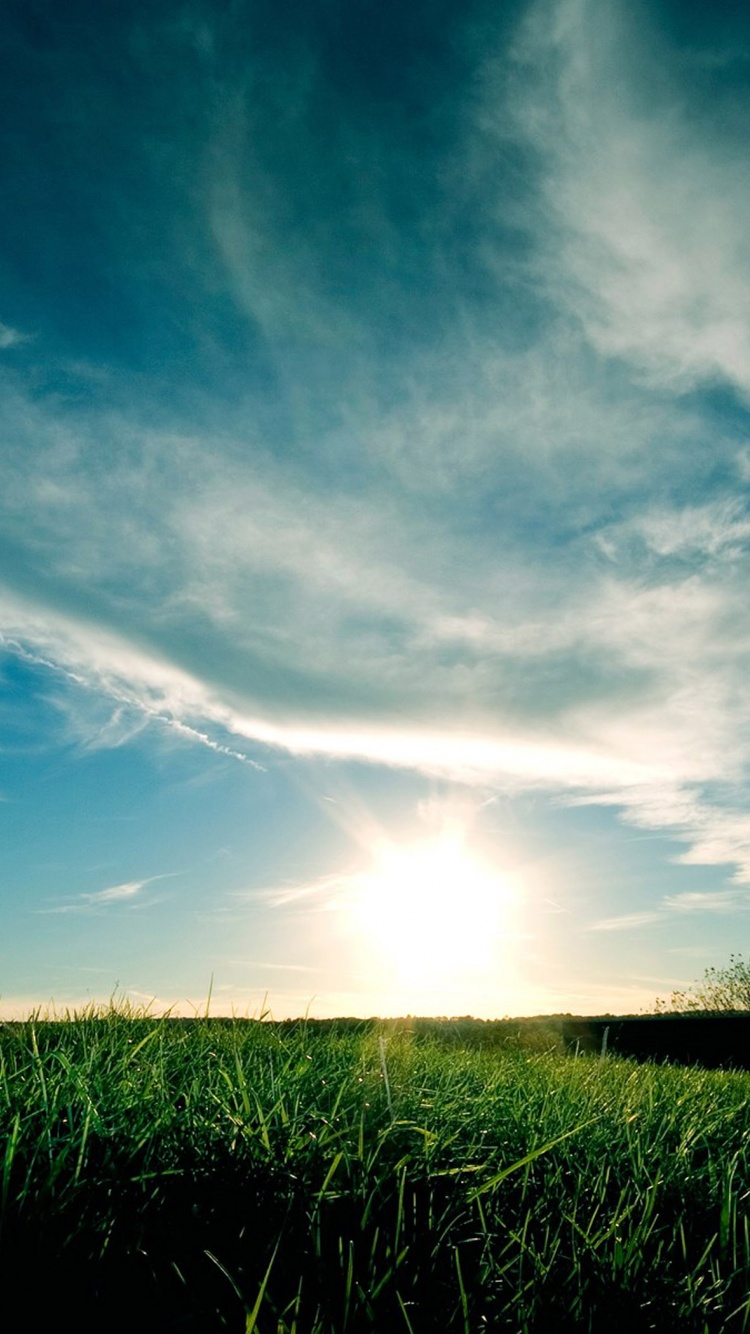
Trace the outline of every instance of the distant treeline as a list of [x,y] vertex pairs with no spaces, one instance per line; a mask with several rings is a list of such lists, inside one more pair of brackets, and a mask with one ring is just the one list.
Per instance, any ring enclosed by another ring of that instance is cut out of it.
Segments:
[[638,1016],[579,1017],[572,1014],[486,1020],[471,1017],[407,1017],[383,1020],[378,1018],[298,1019],[277,1022],[277,1028],[288,1033],[304,1027],[309,1031],[335,1034],[400,1032],[476,1049],[520,1047],[532,1050],[556,1050],[576,1054],[616,1054],[642,1060],[671,1061],[714,1068],[731,1067],[750,1071],[750,1014],[698,1014],[693,1013]]
[[290,1029],[306,1024],[309,1029],[342,1033],[399,1031],[477,1049],[514,1046],[537,1050],[563,1050],[569,1053],[617,1054],[641,1060],[674,1061],[683,1064],[697,1064],[710,1068],[732,1067],[750,1071],[750,1014],[690,1014],[582,1017],[568,1014],[515,1019],[482,1020],[467,1016],[456,1018],[408,1017],[390,1020],[373,1019],[298,1020],[282,1022],[278,1027]]
[[[530,1018],[479,1019],[472,1016],[450,1017],[407,1016],[393,1018],[368,1017],[302,1018],[275,1020],[216,1018],[197,1021],[215,1024],[262,1023],[277,1030],[281,1036],[305,1032],[312,1035],[333,1036],[409,1034],[421,1038],[430,1038],[449,1044],[477,1049],[523,1045],[539,1050],[564,1049],[563,1023],[575,1019],[569,1015],[542,1016]],[[196,1019],[174,1019],[167,1022],[194,1024]]]

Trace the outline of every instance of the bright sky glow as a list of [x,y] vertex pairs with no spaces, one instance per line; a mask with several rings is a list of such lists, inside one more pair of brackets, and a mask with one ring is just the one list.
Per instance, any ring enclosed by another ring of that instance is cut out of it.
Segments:
[[638,1010],[742,948],[750,907],[750,332],[749,15],[741,8],[668,0],[518,0],[391,4],[252,1],[14,3],[0,14],[5,202],[0,253],[0,903],[0,1014],[124,994],[186,1009],[204,1004],[211,978],[217,1011],[337,1014]]

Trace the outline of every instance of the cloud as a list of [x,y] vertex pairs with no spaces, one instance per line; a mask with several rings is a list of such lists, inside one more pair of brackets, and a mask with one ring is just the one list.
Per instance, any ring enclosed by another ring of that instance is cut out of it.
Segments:
[[603,932],[629,930],[652,924],[660,919],[661,913],[650,911],[643,911],[602,919],[589,926],[588,930]]
[[624,522],[602,528],[597,535],[597,543],[611,560],[627,564],[638,558],[638,547],[642,555],[649,553],[663,561],[673,558],[706,569],[713,561],[732,562],[746,559],[750,542],[750,522],[743,498],[732,495],[700,504],[687,505],[681,508],[650,508]]
[[165,878],[176,873],[166,873],[141,880],[126,882],[96,891],[80,893],[73,901],[56,905],[52,907],[35,910],[37,914],[49,915],[54,914],[83,913],[107,909],[112,905],[125,904],[133,904],[134,900],[139,899],[138,906],[143,906],[141,896],[145,887],[154,881]]
[[613,3],[603,8],[589,0],[545,0],[533,6],[517,45],[519,121],[543,163],[547,281],[555,294],[577,316],[594,346],[606,355],[627,358],[649,383],[663,382],[679,389],[720,380],[750,392],[750,327],[746,318],[750,294],[750,251],[743,221],[750,205],[750,184],[744,169],[745,147],[737,115],[723,114],[722,98],[696,105],[695,90],[681,84],[673,57],[645,8]]
[[639,828],[662,832],[689,846],[672,858],[676,864],[686,865],[723,866],[731,869],[731,879],[738,884],[750,884],[750,819],[747,812],[747,788],[742,784],[726,786],[707,777],[703,784],[696,780],[672,785],[655,782],[644,786],[564,798],[570,804],[599,804],[619,807],[623,820]]
[[265,899],[274,910],[303,902],[313,903],[313,911],[321,910],[325,911],[349,885],[352,877],[345,872],[318,877],[308,881],[270,887],[255,887],[250,890],[231,891],[229,898],[252,902]]
[[[445,577],[417,583],[404,574],[404,559],[395,564],[393,578],[380,579],[377,558],[362,560],[373,515],[356,517],[365,541],[349,563],[349,530],[334,525],[335,503],[326,516],[337,554],[326,557],[325,510],[313,508],[309,529],[277,498],[270,503],[261,528],[242,529],[244,495],[238,481],[233,498],[214,509],[210,489],[201,537],[195,512],[186,524],[185,551],[195,542],[193,566],[206,584],[165,603],[152,637],[163,649],[135,640],[125,615],[117,631],[92,619],[61,615],[16,595],[3,599],[8,644],[64,675],[70,689],[111,700],[110,711],[84,736],[88,745],[118,745],[145,723],[258,766],[273,749],[417,769],[471,783],[496,781],[521,787],[540,785],[626,808],[633,822],[649,828],[676,828],[695,843],[697,858],[750,865],[746,829],[737,815],[723,818],[694,785],[741,780],[747,749],[736,719],[749,711],[743,587],[690,572],[645,585],[632,567],[570,583],[565,567],[553,589],[543,586],[547,571],[520,576],[517,594],[507,573],[503,616],[498,615],[496,573],[476,587],[474,611],[459,611],[456,593]],[[293,577],[294,607],[317,607],[315,620],[284,621],[270,602],[253,622],[231,590],[261,559],[276,578],[280,567]],[[214,627],[211,659],[186,653],[181,625],[197,614]],[[245,675],[251,662],[274,664],[278,675],[261,674],[261,687],[241,690],[224,660],[230,650]],[[306,669],[294,693],[277,693],[288,658],[302,658]],[[320,644],[320,600],[333,587],[329,643]],[[411,723],[398,714],[417,685],[423,695]],[[341,614],[340,590],[356,617],[354,633]],[[289,548],[281,551],[285,519],[289,519]],[[356,718],[342,717],[339,692]],[[373,615],[378,607],[386,619],[382,631]],[[401,645],[394,638],[393,618],[398,616]],[[601,662],[601,685],[592,673]],[[323,541],[313,531],[320,518]]]
[[733,913],[750,909],[750,896],[746,893],[728,890],[718,890],[716,891],[688,891],[664,897],[663,903],[667,909],[683,912]]
[[26,334],[12,327],[0,322],[0,350],[7,350],[25,343],[31,340],[31,335]]
[[136,650],[126,641],[79,623],[42,617],[19,629],[25,636],[45,637],[44,656],[34,658],[46,666],[62,668],[76,686],[110,696],[117,706],[141,711],[151,721],[219,751],[262,767],[244,753],[217,741],[185,719],[197,718],[247,742],[285,750],[298,755],[320,755],[416,769],[475,782],[491,777],[516,781],[520,786],[544,784],[566,788],[595,785],[617,780],[622,785],[639,785],[660,770],[651,760],[625,756],[570,736],[514,734],[509,730],[488,738],[471,731],[431,726],[401,727],[380,723],[346,727],[336,717],[312,725],[299,720],[277,724],[234,708],[197,678]]
[[92,904],[104,904],[132,898],[139,894],[147,881],[134,881],[110,887],[91,893],[81,895],[81,899]]

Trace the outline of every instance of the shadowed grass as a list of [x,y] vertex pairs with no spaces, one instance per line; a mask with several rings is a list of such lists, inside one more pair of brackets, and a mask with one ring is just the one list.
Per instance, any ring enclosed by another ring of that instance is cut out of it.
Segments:
[[358,1031],[201,1019],[181,1023],[114,1005],[53,1023],[39,1017],[0,1029],[0,1118],[5,1152],[0,1160],[0,1274],[6,1299],[17,1293],[34,1328],[70,1308],[80,1329],[234,1330],[264,1334],[331,1334],[346,1331],[608,1330],[715,1331],[750,1329],[750,1241],[746,1208],[750,1183],[748,1147],[750,1077],[514,1049],[483,1051],[395,1029]]

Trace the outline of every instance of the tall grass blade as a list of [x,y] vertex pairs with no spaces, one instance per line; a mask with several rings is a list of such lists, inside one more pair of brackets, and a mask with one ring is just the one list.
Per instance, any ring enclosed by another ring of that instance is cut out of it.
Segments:
[[559,1144],[582,1131],[600,1118],[594,1117],[565,1132],[532,1151],[502,1170],[481,1186],[474,1189],[468,1196],[469,1201],[473,1201],[492,1190],[510,1175],[526,1166],[548,1152]]
[[246,1319],[245,1334],[254,1334],[259,1312],[265,1295],[266,1289],[279,1247],[280,1243],[280,1237],[277,1242],[259,1290],[254,1307],[248,1314]]

